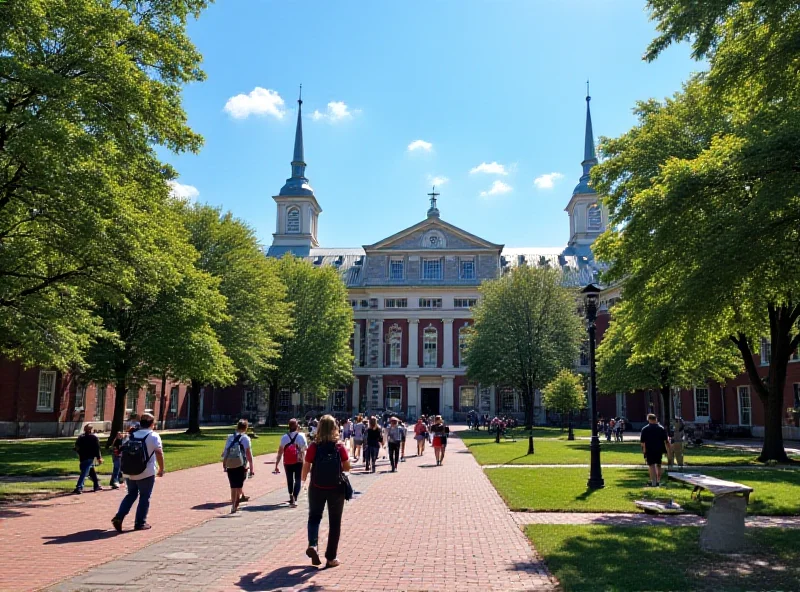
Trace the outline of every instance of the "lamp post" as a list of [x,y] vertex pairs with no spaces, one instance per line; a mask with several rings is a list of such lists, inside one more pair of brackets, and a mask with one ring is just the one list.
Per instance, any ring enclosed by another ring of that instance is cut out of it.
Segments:
[[590,474],[587,486],[591,489],[604,488],[604,481],[602,475],[600,459],[600,443],[597,428],[597,420],[596,363],[595,356],[596,342],[596,321],[600,290],[595,284],[590,284],[583,289],[589,343],[590,381],[591,425],[590,464]]

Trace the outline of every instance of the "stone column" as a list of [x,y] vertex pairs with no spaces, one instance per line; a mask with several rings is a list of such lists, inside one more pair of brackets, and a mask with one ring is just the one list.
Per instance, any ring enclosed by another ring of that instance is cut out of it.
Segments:
[[498,412],[497,409],[497,397],[496,386],[492,385],[490,388],[491,396],[490,412],[490,417],[496,416]]
[[353,343],[354,355],[354,366],[358,368],[361,364],[360,354],[361,352],[361,326],[360,322],[354,322],[354,339]]
[[443,369],[452,369],[454,366],[453,362],[454,358],[453,343],[453,319],[443,319],[443,344],[444,349],[443,364]]
[[360,400],[359,401],[360,389],[360,384],[358,376],[356,376],[353,381],[352,388],[352,408],[354,413],[358,413]]
[[454,376],[443,376],[442,415],[447,422],[452,421],[453,417],[454,395]]
[[385,393],[384,392],[384,384],[383,375],[377,377],[378,379],[378,395],[377,408],[384,408]]
[[408,368],[419,368],[418,359],[418,335],[419,319],[409,319],[408,356]]
[[379,347],[378,352],[378,367],[383,369],[384,365],[385,344],[384,327],[384,322],[382,319],[378,321],[378,343]]
[[410,407],[414,407],[415,415],[418,417],[421,411],[420,406],[421,404],[419,398],[418,376],[414,375],[406,375],[407,381],[407,407],[406,412],[408,413]]

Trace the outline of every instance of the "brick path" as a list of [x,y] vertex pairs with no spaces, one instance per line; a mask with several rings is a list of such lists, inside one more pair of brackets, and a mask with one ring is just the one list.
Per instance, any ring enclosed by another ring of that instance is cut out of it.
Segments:
[[[513,512],[514,522],[521,526],[533,524],[584,525],[595,524],[617,526],[650,526],[654,525],[681,526],[705,526],[705,518],[691,514],[669,515],[650,515],[642,513],[585,513],[579,512],[573,513],[539,512]],[[800,529],[800,516],[752,516],[745,519],[746,526],[761,528],[771,527]]]

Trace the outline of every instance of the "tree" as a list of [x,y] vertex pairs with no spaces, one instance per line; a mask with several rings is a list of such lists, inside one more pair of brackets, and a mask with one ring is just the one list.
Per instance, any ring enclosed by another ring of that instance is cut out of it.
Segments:
[[[782,434],[783,398],[788,362],[800,343],[800,257],[800,201],[800,110],[796,66],[800,53],[796,40],[800,22],[797,4],[786,0],[745,2],[690,2],[686,0],[651,0],[650,5],[661,36],[655,40],[647,57],[654,58],[672,41],[692,38],[696,55],[709,61],[709,73],[696,75],[672,99],[638,103],[638,125],[617,139],[603,139],[600,150],[606,160],[593,170],[592,181],[599,192],[605,194],[610,214],[609,231],[594,245],[597,256],[610,263],[607,281],[625,281],[624,295],[638,321],[632,329],[634,341],[653,349],[660,340],[676,343],[711,342],[720,336],[729,339],[738,349],[752,385],[764,406],[765,438],[760,460],[787,461]],[[754,359],[761,336],[767,336],[772,351],[767,376],[762,381]]]
[[232,363],[234,370],[226,381],[221,381],[213,368],[188,373],[184,376],[191,381],[189,432],[199,432],[200,388],[209,383],[226,384],[235,378],[252,384],[276,366],[280,353],[280,340],[288,338],[291,334],[289,327],[291,306],[286,300],[287,291],[279,276],[277,266],[265,257],[252,228],[229,213],[222,214],[219,209],[206,205],[186,205],[183,212],[190,240],[200,254],[197,266],[218,280],[220,291],[227,303],[227,314],[213,321],[214,330]]
[[542,391],[543,401],[547,408],[552,409],[562,414],[568,414],[569,420],[569,440],[574,440],[572,417],[573,412],[583,409],[586,404],[586,400],[582,377],[565,368],[560,371],[556,376]]
[[187,17],[198,14],[206,5],[206,0],[179,0],[151,2],[109,2],[105,0],[16,0],[0,6],[0,164],[0,352],[29,364],[40,363],[65,368],[80,357],[101,324],[94,305],[120,290],[130,293],[148,261],[157,269],[160,261],[155,238],[165,232],[162,212],[174,172],[158,160],[156,150],[159,145],[175,151],[198,150],[202,140],[188,128],[180,97],[182,84],[203,79],[199,55],[185,34]]
[[725,339],[713,338],[707,342],[691,342],[658,340],[650,349],[633,341],[636,335],[635,327],[636,319],[630,312],[630,307],[625,300],[613,307],[611,324],[605,333],[597,351],[597,368],[598,390],[604,393],[627,392],[652,389],[658,390],[661,395],[665,415],[663,419],[668,425],[672,418],[672,407],[670,400],[672,389],[690,387],[696,384],[704,384],[708,379],[722,382],[740,373],[742,369],[740,356],[731,343]]
[[327,394],[330,389],[352,380],[353,357],[350,345],[353,324],[352,309],[348,303],[346,287],[335,269],[330,266],[315,268],[307,261],[289,256],[285,256],[279,260],[270,260],[287,289],[287,301],[292,305],[291,334],[279,338],[280,356],[273,368],[265,373],[265,380],[269,389],[269,423],[273,426],[277,425],[277,409],[280,390],[286,388]]
[[573,366],[578,357],[584,332],[576,310],[576,293],[562,284],[561,271],[552,269],[520,266],[498,279],[483,283],[480,288],[481,298],[473,310],[474,324],[468,336],[465,360],[470,378],[481,383],[515,387],[524,403],[526,429],[532,429],[535,391],[554,379],[561,368]]

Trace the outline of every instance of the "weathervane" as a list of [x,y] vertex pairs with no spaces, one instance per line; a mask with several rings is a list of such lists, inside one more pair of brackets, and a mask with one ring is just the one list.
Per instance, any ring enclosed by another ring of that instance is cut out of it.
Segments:
[[430,196],[431,207],[431,211],[436,209],[436,197],[440,195],[440,194],[435,192],[435,186],[432,187],[432,192],[426,195]]

